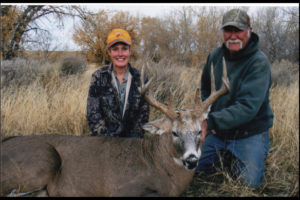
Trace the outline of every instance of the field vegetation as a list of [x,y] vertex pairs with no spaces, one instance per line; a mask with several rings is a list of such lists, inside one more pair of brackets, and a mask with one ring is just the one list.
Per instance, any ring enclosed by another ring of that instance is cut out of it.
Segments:
[[[1,139],[11,136],[20,135],[55,134],[78,135],[89,135],[89,130],[86,119],[86,101],[91,75],[101,65],[89,64],[82,58],[76,56],[56,62],[19,59],[1,61]],[[299,196],[299,72],[299,66],[283,59],[272,64],[273,85],[271,91],[271,105],[275,116],[274,125],[270,131],[271,144],[270,153],[267,158],[266,163],[265,178],[262,185],[256,189],[250,189],[241,185],[238,180],[233,180],[227,171],[221,169],[216,173],[209,175],[201,174],[195,177],[192,183],[182,196],[191,196],[195,197],[206,196],[213,197],[226,196],[230,197],[243,196],[273,197],[278,196],[288,197],[293,196]],[[166,59],[161,59],[158,63],[149,58],[132,62],[139,70],[143,63],[147,63],[149,67],[148,75],[154,77],[153,91],[158,101],[165,102],[171,88],[175,95],[175,107],[180,108],[185,108],[192,105],[196,88],[200,86],[201,67],[188,67]],[[158,111],[151,107],[150,121],[164,116]]]

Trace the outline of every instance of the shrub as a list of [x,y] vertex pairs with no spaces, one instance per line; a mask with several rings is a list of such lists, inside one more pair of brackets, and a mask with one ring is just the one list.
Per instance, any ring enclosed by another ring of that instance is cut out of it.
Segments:
[[170,92],[170,88],[176,97],[174,100],[174,106],[183,99],[179,97],[182,95],[178,92],[181,92],[177,89],[180,88],[181,83],[178,80],[184,68],[177,65],[173,63],[166,59],[161,59],[158,63],[154,62],[150,59],[148,59],[138,60],[136,68],[141,69],[141,67],[144,63],[147,67],[145,73],[147,73],[149,78],[153,78],[152,84],[152,88],[153,94],[158,101],[162,102],[167,103]]
[[[194,97],[197,87],[201,87],[199,86],[201,74],[200,68],[191,68],[184,65],[181,65],[173,61],[166,58],[161,59],[159,62],[155,62],[150,58],[145,58],[139,60],[132,65],[141,71],[142,65],[146,65],[147,69],[145,73],[147,73],[149,78],[153,77],[151,89],[153,91],[153,95],[158,101],[162,103],[167,104],[169,99],[171,89],[174,97],[173,100],[173,107],[178,109],[190,107],[194,102]],[[156,109],[151,109],[150,116],[150,120],[164,116],[161,112]]]
[[277,61],[273,62],[271,66],[272,78],[273,86],[279,85],[280,86],[288,86],[296,81],[299,73],[299,69],[298,65],[297,65],[285,60],[280,60],[282,61]]
[[29,60],[21,58],[15,58],[11,60],[5,60],[1,62],[1,88],[10,86],[11,87],[18,87],[21,85],[27,85],[31,83],[35,80],[49,68],[52,66],[48,63],[43,63],[42,61],[34,60]]
[[78,74],[84,72],[87,68],[87,62],[85,58],[81,56],[78,57],[74,56],[68,56],[63,59],[61,65],[60,70],[59,70],[61,75],[64,76]]

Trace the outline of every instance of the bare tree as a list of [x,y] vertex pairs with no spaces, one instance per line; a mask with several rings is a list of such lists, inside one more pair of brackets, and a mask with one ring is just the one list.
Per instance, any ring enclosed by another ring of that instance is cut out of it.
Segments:
[[287,31],[288,35],[287,42],[288,46],[287,46],[289,50],[288,49],[288,53],[285,58],[291,61],[298,62],[299,64],[299,8],[297,7],[288,7],[286,8],[282,8],[283,16],[284,14],[287,18],[285,22],[287,26]]
[[223,38],[221,30],[222,17],[225,12],[225,10],[221,8],[213,7],[201,7],[196,10],[197,18],[197,22],[195,30],[195,43],[196,49],[193,56],[193,65],[200,66],[204,65],[205,62],[210,52],[211,51],[218,46],[222,44]]
[[41,24],[42,20],[46,20],[51,21],[48,17],[52,16],[59,20],[58,21],[59,25],[63,26],[63,16],[81,17],[80,13],[77,13],[79,9],[82,13],[84,11],[80,7],[68,6],[57,6],[35,5],[22,6],[12,5],[5,6],[1,6],[1,20],[2,24],[1,29],[1,49],[2,55],[4,59],[10,59],[17,56],[22,49],[24,43],[33,41],[30,37],[29,33],[34,32],[50,32],[42,28]]
[[272,63],[276,60],[287,59],[294,61],[299,61],[299,9],[289,8],[269,7],[271,8],[263,8],[259,9],[253,17],[253,31],[257,33],[260,37],[261,48],[266,54],[269,58]]
[[50,33],[46,31],[47,32],[40,32],[33,38],[29,40],[28,39],[24,45],[24,48],[27,50],[34,50],[38,49],[37,54],[39,55],[37,55],[39,59],[43,59],[44,61],[48,60],[60,46],[60,45],[55,42],[54,43],[54,39]]

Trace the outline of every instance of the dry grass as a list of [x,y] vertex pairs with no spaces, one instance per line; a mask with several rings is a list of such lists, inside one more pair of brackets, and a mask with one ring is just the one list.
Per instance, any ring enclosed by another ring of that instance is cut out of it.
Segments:
[[270,136],[272,143],[270,151],[270,155],[267,160],[267,169],[269,169],[266,174],[266,187],[278,192],[282,196],[299,196],[299,82],[297,81],[289,86],[288,88],[279,86],[271,90],[271,105],[275,116],[274,125],[271,130],[271,134]]
[[51,72],[47,72],[47,76],[41,76],[29,85],[22,85],[16,89],[13,87],[3,88],[1,91],[1,133],[3,137],[15,135],[48,134],[56,134],[81,135],[89,133],[85,116],[86,101],[90,76],[86,74],[66,77],[60,77],[57,68]]
[[[99,67],[95,65],[91,65],[88,71],[81,75],[76,75],[65,77],[60,77],[56,67],[39,77],[28,85],[22,85],[18,87],[6,87],[1,89],[1,132],[2,138],[15,135],[50,134],[87,135],[89,131],[86,120],[86,100],[91,76],[92,72]],[[258,189],[250,189],[241,185],[238,181],[233,181],[226,171],[220,171],[211,175],[202,175],[195,178],[190,186],[182,196],[228,196],[232,197],[239,196],[257,196],[261,197],[266,196],[270,197],[277,196],[299,196],[299,97],[299,84],[297,80],[288,86],[284,86],[276,85],[271,91],[271,105],[275,115],[274,125],[270,131],[271,143],[270,155],[267,157],[265,178],[263,183]],[[169,89],[172,89],[176,97],[176,107],[181,108],[189,106],[193,102],[195,90],[199,85],[201,69],[193,68],[189,68],[177,65],[165,60],[158,63],[154,63],[150,62],[150,70],[155,79],[153,89],[158,100],[165,102],[167,100]],[[151,113],[150,120],[162,117],[161,113],[151,108]],[[133,65],[140,67],[142,63],[138,62]]]

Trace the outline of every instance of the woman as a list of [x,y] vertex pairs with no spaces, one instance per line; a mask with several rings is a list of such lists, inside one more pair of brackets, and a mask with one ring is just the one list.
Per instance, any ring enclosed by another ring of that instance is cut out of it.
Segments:
[[[147,104],[140,94],[138,88],[140,85],[140,72],[129,63],[131,52],[131,47],[132,43],[131,38],[128,32],[122,29],[114,29],[109,34],[107,40],[107,45],[108,53],[111,59],[111,63],[102,67],[93,73],[87,100],[87,120],[91,131],[91,135],[96,136],[102,135],[120,137],[138,137],[142,138],[144,135],[142,125],[148,122],[149,114],[149,104]],[[147,77],[144,78],[147,82]]]

